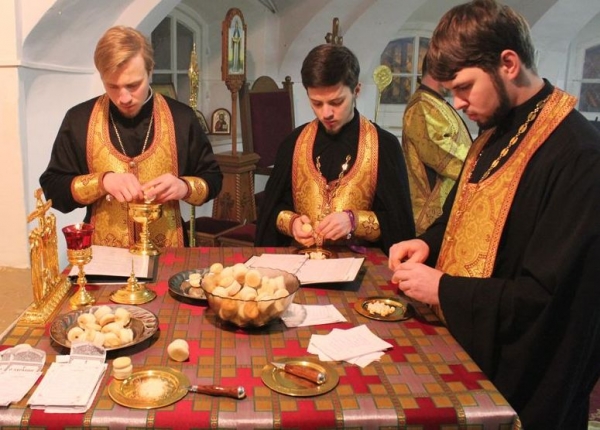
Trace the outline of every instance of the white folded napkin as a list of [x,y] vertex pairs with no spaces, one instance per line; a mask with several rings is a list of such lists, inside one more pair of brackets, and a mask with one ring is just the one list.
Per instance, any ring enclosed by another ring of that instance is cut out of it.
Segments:
[[287,327],[299,327],[315,325],[319,325],[340,322],[347,322],[346,318],[337,309],[334,305],[305,305],[292,303],[281,317]]
[[327,335],[312,335],[309,344],[307,351],[310,353],[319,355],[320,361],[344,361],[364,367],[376,360],[379,360],[386,350],[392,347],[391,344],[383,340],[371,332],[365,324],[348,330],[334,329]]

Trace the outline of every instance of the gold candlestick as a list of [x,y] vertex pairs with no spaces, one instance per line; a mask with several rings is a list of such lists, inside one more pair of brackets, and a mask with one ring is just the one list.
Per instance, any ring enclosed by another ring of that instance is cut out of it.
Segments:
[[92,258],[91,238],[94,230],[93,226],[89,224],[78,224],[65,227],[62,230],[65,236],[67,243],[67,254],[69,262],[78,267],[78,276],[77,283],[79,286],[79,291],[70,298],[70,306],[75,309],[94,304],[95,300],[91,294],[85,288],[87,281],[85,277],[84,265],[89,263]]
[[139,223],[142,227],[140,235],[139,241],[130,247],[130,252],[137,255],[146,255],[151,256],[158,255],[160,252],[150,238],[149,229],[149,224],[162,216],[162,204],[144,203],[129,203],[129,214],[135,222]]
[[138,283],[136,276],[135,278],[134,263],[132,259],[132,267],[131,276],[128,278],[127,285],[118,290],[114,291],[110,296],[110,300],[116,303],[125,304],[141,304],[146,303],[152,300],[156,297],[156,292],[153,291],[146,288],[144,284]]

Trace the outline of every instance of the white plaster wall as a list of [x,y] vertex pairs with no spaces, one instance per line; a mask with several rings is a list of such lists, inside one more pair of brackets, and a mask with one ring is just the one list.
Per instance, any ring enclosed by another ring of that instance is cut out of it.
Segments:
[[26,213],[24,199],[25,182],[24,175],[23,149],[20,144],[24,117],[20,108],[20,84],[18,69],[21,41],[15,2],[0,2],[0,60],[0,82],[4,83],[0,96],[0,184],[1,219],[0,226],[0,266],[23,268],[29,267],[28,248],[26,237]]

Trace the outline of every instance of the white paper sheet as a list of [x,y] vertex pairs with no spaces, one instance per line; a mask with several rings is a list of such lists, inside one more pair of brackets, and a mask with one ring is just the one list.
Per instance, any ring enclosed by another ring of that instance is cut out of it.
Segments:
[[[84,268],[86,275],[92,276],[101,275],[127,278],[131,275],[133,263],[134,274],[138,278],[146,278],[150,277],[150,257],[147,255],[138,255],[130,253],[127,248],[120,248],[96,245],[92,245],[92,260]],[[78,269],[75,265],[69,272],[69,276],[78,276]],[[87,282],[92,284],[92,281]]]
[[360,362],[359,358],[363,356],[363,359],[370,354],[377,353],[384,351],[393,345],[383,340],[371,332],[366,325],[361,325],[347,330],[334,329],[327,335],[312,335],[309,346],[309,352],[316,351],[320,356],[327,357],[334,361],[349,361],[353,359]]
[[281,317],[287,327],[300,327],[333,323],[340,322],[346,322],[347,320],[334,305],[304,305],[292,303]]

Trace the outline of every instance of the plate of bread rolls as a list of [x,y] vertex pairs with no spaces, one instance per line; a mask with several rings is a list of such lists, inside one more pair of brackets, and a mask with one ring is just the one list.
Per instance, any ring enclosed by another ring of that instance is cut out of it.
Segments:
[[98,346],[104,347],[106,351],[119,349],[135,345],[151,337],[158,330],[158,319],[155,314],[141,307],[119,304],[107,304],[74,311],[58,316],[50,325],[50,337],[61,346],[69,348],[73,342],[86,341]]

